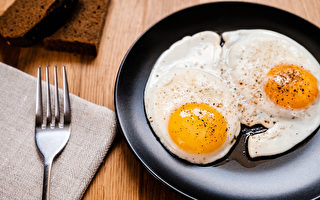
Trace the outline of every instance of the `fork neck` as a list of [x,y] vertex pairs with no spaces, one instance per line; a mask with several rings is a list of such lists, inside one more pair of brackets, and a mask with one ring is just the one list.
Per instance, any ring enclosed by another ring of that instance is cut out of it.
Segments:
[[51,165],[52,165],[54,157],[50,158],[52,157],[47,157],[45,158],[44,159],[44,165],[48,166]]
[[49,200],[50,198],[50,184],[51,170],[53,158],[48,158],[50,159],[45,159],[44,164],[44,172],[43,183],[43,187],[42,200]]

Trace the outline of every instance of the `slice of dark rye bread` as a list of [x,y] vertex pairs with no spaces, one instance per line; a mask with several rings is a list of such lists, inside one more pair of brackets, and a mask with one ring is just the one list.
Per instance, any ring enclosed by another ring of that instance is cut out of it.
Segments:
[[0,36],[9,44],[20,46],[28,46],[33,44],[41,40],[45,37],[51,34],[59,28],[70,14],[77,1],[78,0],[16,0],[3,14],[0,18]]
[[52,35],[44,39],[43,43],[46,49],[74,52],[93,55],[95,56],[97,53],[105,21],[109,0],[79,0],[78,4],[75,6],[73,15],[67,20],[66,24],[57,31]]

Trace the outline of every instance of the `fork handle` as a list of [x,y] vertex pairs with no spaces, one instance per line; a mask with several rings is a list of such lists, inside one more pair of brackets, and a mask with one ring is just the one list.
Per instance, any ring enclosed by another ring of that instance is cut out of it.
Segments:
[[43,181],[43,185],[42,200],[49,200],[50,196],[50,178],[51,172],[52,160],[54,159],[45,159],[44,164],[44,172]]

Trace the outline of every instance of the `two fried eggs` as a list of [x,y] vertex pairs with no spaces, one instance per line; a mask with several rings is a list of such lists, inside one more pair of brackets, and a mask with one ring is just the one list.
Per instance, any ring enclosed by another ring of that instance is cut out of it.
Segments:
[[248,152],[251,157],[268,156],[282,153],[290,149],[310,135],[319,126],[320,116],[316,114],[320,109],[318,80],[320,80],[320,66],[313,56],[303,47],[293,40],[281,34],[266,30],[240,30],[223,33],[224,46],[220,45],[221,40],[219,35],[214,32],[208,31],[198,33],[192,36],[188,36],[175,43],[160,56],[153,68],[146,86],[144,98],[146,113],[151,126],[163,145],[171,152],[181,158],[193,163],[202,164],[210,163],[224,157],[230,150],[235,143],[239,134],[241,123],[250,126],[261,124],[269,129],[263,133],[249,136],[248,143]]

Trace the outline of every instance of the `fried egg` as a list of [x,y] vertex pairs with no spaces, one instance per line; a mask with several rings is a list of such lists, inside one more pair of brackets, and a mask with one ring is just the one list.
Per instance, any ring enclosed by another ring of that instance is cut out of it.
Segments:
[[235,143],[240,131],[240,122],[237,113],[237,105],[232,91],[225,81],[220,78],[218,67],[221,53],[220,38],[216,33],[207,31],[199,33],[190,37],[186,37],[175,43],[166,51],[160,56],[152,70],[145,89],[144,100],[147,117],[154,132],[165,147],[173,154],[192,163],[205,164],[213,162],[225,156]]
[[312,55],[304,47],[288,37],[276,32],[265,30],[239,30],[237,31],[225,32],[222,36],[225,42],[223,47],[220,66],[223,78],[229,80],[237,95],[238,101],[238,108],[241,114],[240,120],[244,125],[251,126],[257,124],[261,124],[269,129],[265,132],[260,134],[250,136],[248,140],[248,152],[251,157],[268,156],[282,153],[290,149],[308,137],[320,124],[320,118],[319,89],[318,80],[320,80],[320,65]]

